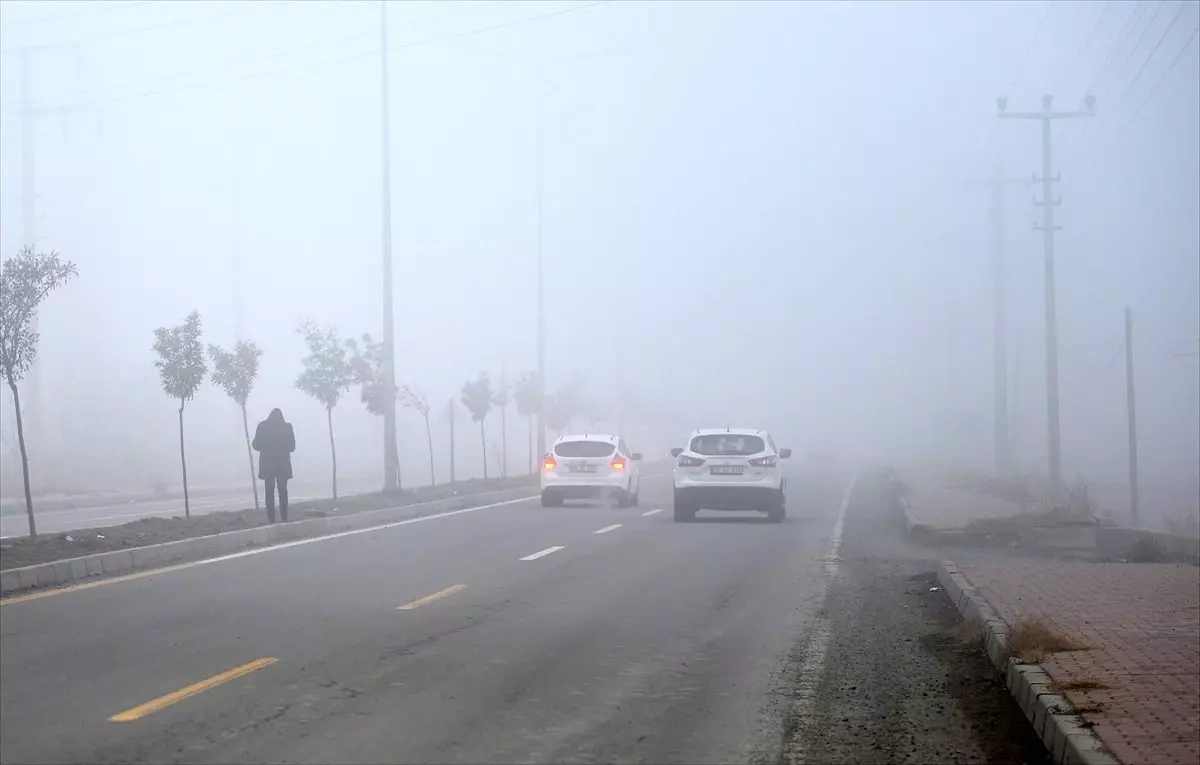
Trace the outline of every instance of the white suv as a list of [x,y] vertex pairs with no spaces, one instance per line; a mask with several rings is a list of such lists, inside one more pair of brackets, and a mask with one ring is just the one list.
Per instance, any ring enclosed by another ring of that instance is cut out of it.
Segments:
[[766,513],[773,522],[781,522],[785,517],[786,483],[779,461],[790,457],[791,449],[777,449],[771,436],[764,430],[724,428],[694,431],[686,448],[673,448],[670,453],[678,460],[673,472],[674,492],[674,518],[676,522],[693,520],[698,509],[727,510],[755,510]]
[[541,474],[541,502],[544,507],[560,507],[565,499],[596,498],[613,498],[619,507],[638,505],[640,488],[640,471],[638,463],[643,458],[640,453],[632,452],[619,436],[608,434],[584,434],[560,436],[543,459]]

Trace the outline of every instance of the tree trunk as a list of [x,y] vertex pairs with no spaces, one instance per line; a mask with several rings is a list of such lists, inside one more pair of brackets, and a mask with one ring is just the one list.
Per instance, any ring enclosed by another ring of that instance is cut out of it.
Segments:
[[456,483],[455,465],[455,437],[453,401],[451,401],[448,411],[449,415],[449,428],[450,468],[450,484]]
[[427,434],[427,442],[430,466],[431,486],[436,485],[436,477],[433,450],[431,428],[429,415],[427,411],[424,416]]
[[501,473],[503,478],[507,479],[507,439],[506,416],[506,408],[501,408],[502,434]]
[[332,421],[332,407],[327,407],[327,419],[330,445],[331,449],[332,479],[332,494],[334,500],[338,499],[337,488],[337,468],[336,449]]
[[480,429],[483,461],[483,474],[484,481],[488,479],[487,457],[486,446],[486,437],[483,418],[479,421]]
[[258,492],[257,491],[257,478],[255,473],[253,456],[248,428],[247,414],[244,402],[241,407],[244,434],[249,464],[254,501],[256,512],[260,509]]
[[184,404],[182,400],[178,412],[180,436],[180,448],[182,472],[183,489],[185,504],[185,517],[190,519],[190,501],[188,487],[185,450],[184,445],[184,427],[183,420]]
[[23,423],[18,390],[15,384],[10,381],[9,386],[13,396],[20,454],[22,461],[23,478],[30,539],[35,541],[37,537],[30,484],[29,465],[26,445],[23,430]]

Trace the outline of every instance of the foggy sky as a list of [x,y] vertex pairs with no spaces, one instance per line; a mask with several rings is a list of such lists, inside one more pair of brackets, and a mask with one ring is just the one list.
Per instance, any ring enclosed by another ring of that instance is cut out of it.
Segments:
[[[1200,368],[1193,353],[1200,333],[1200,84],[1195,40],[1168,73],[1200,15],[1189,1],[1136,82],[1132,80],[1180,7],[1172,0],[1158,10],[1131,2],[1046,3],[393,2],[389,7],[397,375],[444,403],[481,369],[513,378],[535,365],[536,156],[540,102],[549,388],[578,375],[592,394],[610,398],[620,382],[684,415],[680,428],[642,436],[664,450],[693,426],[733,424],[765,426],[797,450],[828,442],[843,452],[899,460],[941,456],[986,467],[991,447],[991,339],[988,189],[963,183],[1000,167],[1015,177],[1041,172],[1038,123],[995,119],[995,96],[1007,93],[1012,111],[1035,111],[1044,92],[1073,109],[1094,84],[1096,117],[1054,124],[1055,168],[1062,171],[1058,266],[1064,476],[1123,481],[1126,449],[1122,307],[1136,311],[1141,450],[1146,480],[1194,485],[1200,453]],[[9,257],[23,244],[20,49],[37,45],[31,55],[34,105],[83,107],[35,119],[37,243],[77,262],[81,275],[45,304],[41,350],[45,436],[34,455],[75,465],[92,480],[144,486],[151,472],[177,481],[176,409],[157,386],[151,331],[200,310],[208,343],[251,338],[266,350],[251,417],[280,405],[298,429],[297,475],[328,473],[324,412],[292,387],[304,350],[293,328],[302,317],[337,324],[344,335],[381,334],[379,3],[368,2],[5,2],[0,7],[0,253]],[[1031,227],[1041,187],[1005,191],[1010,280],[1010,386],[1018,461],[1032,471],[1045,466],[1042,240]],[[196,482],[237,483],[245,465],[235,404],[207,384],[187,410]],[[352,391],[335,410],[343,475],[379,475],[381,428]],[[401,411],[404,474],[423,480],[426,450],[417,416]],[[465,425],[459,444],[460,473],[479,472],[479,445]],[[510,411],[512,461],[525,464],[524,427]],[[1153,15],[1140,47],[1125,56]],[[965,426],[950,433],[952,411]]]

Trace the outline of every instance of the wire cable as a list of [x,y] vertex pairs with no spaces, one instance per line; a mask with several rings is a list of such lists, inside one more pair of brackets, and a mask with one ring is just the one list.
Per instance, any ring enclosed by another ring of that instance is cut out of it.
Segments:
[[[287,57],[320,49],[335,47],[346,43],[378,38],[379,34],[378,29],[368,32],[359,33],[332,40],[326,40],[298,47],[225,63],[217,66],[163,75],[158,80],[180,80],[235,69],[244,66]],[[489,0],[465,8],[459,7],[440,13],[428,15],[402,24],[388,24],[389,31],[413,28],[426,23],[481,10],[486,7],[500,5],[502,0]],[[163,86],[159,83],[127,83],[128,87],[153,90]],[[21,108],[15,104],[0,104],[0,109]],[[40,109],[45,107],[35,104],[33,108]],[[82,100],[87,101],[86,95]]]
[[1071,77],[1076,71],[1084,55],[1090,48],[1105,18],[1112,7],[1113,0],[1106,0],[1104,5],[1084,43],[1079,50],[1069,66],[1065,70],[1063,79],[1059,84],[1057,90],[1062,91],[1071,80]]
[[1145,107],[1152,101],[1159,89],[1182,59],[1185,52],[1190,48],[1200,32],[1200,26],[1196,26],[1192,32],[1186,43],[1182,46],[1162,75],[1128,119],[1121,126],[1116,135],[1123,133],[1137,118]]
[[[206,82],[170,88],[164,88],[135,93],[107,97],[90,101],[74,102],[47,107],[38,107],[52,110],[84,107],[91,108],[110,103],[237,83],[270,76],[354,61],[380,55],[380,48],[346,56]],[[388,46],[387,51],[393,52],[421,47],[453,39],[491,32],[551,18],[597,6],[610,4],[615,0],[594,0],[584,4],[488,26],[409,43]],[[4,105],[14,109],[17,105]]]
[[257,4],[237,4],[234,9],[205,16],[186,18],[147,26],[112,30],[87,37],[56,42],[5,48],[0,53],[10,53],[23,47],[36,48],[86,47],[95,43],[115,39],[181,26],[185,26],[238,15],[277,8],[283,6],[296,4],[302,0],[276,0],[272,2]]

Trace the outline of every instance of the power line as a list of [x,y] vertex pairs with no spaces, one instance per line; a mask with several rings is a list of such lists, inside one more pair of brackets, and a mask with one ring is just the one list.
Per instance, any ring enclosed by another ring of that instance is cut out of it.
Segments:
[[1186,43],[1181,48],[1160,78],[1150,90],[1147,95],[1117,132],[1118,135],[1128,128],[1136,119],[1149,102],[1153,100],[1154,96],[1183,57],[1184,53],[1189,49],[1200,31],[1200,26],[1196,26],[1192,32]]
[[1073,75],[1082,59],[1084,54],[1089,49],[1097,34],[1099,29],[1111,8],[1113,0],[1106,0],[1103,8],[1085,41],[1070,64],[1065,70],[1064,78],[1057,89],[1062,90],[1070,81],[1070,75]]
[[[333,40],[327,40],[295,48],[231,62],[217,66],[166,75],[159,79],[174,80],[183,79],[237,68],[274,59],[283,58],[318,49],[338,46],[347,43],[376,37],[376,32],[366,32],[347,36]],[[500,4],[501,0],[490,0],[465,8],[457,7],[452,10],[415,19],[407,23],[393,26],[389,24],[389,30],[407,29],[419,26],[427,22],[441,20],[448,17],[469,13]],[[0,104],[0,109],[9,109],[16,108],[14,104]],[[155,88],[155,85],[145,84],[140,88]],[[130,87],[139,88],[139,83],[131,83]]]
[[1123,32],[1109,50],[1107,55],[1086,89],[1086,92],[1093,92],[1123,46],[1125,41],[1130,37],[1147,5],[1143,3],[1137,3],[1134,10],[1130,14],[1128,21]]
[[6,20],[5,24],[27,25],[49,23],[81,17],[109,11],[126,9],[151,4],[155,0],[137,0],[132,2],[126,2],[118,4],[102,5],[92,2],[87,3],[85,9],[69,13],[55,14],[35,18]]
[[[265,77],[353,61],[380,55],[380,49],[376,48],[366,52],[234,77],[182,86],[107,97],[89,102],[77,102],[40,108],[58,109],[73,108],[83,105],[94,106],[116,102],[242,82]],[[596,0],[584,4],[507,22],[399,45],[388,46],[387,50],[391,52],[416,48],[453,39],[486,33],[546,19],[614,2],[614,0]]]
[[[1127,71],[1132,63],[1134,56],[1162,10],[1165,4],[1165,0],[1159,0],[1154,12],[1146,26],[1142,30],[1133,46],[1131,47],[1124,63],[1121,67],[1120,71]],[[1119,76],[1114,79],[1114,86],[1116,81],[1120,79]]]
[[[231,10],[199,17],[186,18],[147,26],[114,30],[78,39],[30,45],[26,47],[42,47],[87,46],[96,42],[119,38],[181,26],[186,26],[236,15],[271,9],[283,6],[295,4],[301,0],[274,0],[276,1],[256,5],[240,4]],[[11,52],[17,48],[8,48],[0,50],[3,54]]]
[[[1118,111],[1117,107],[1124,103],[1143,74],[1182,15],[1188,4],[1187,2],[1181,2],[1178,10],[1133,78],[1127,85],[1121,95],[1114,103],[1113,114]],[[1115,137],[1124,131],[1153,95],[1182,56],[1183,52],[1189,47],[1196,34],[1195,30],[1192,35],[1178,53],[1164,72],[1163,76],[1150,91],[1146,99],[1141,102],[1131,116],[1122,122],[1118,128],[1111,127],[1114,123],[1107,123],[1110,127],[1107,131],[1103,131],[1097,136],[1097,140]]]
[[1169,34],[1179,20],[1188,3],[1181,1],[1176,13],[1143,63],[1131,81],[1130,81],[1121,95],[1114,104],[1114,108],[1125,100],[1141,77],[1150,62],[1154,57]]

